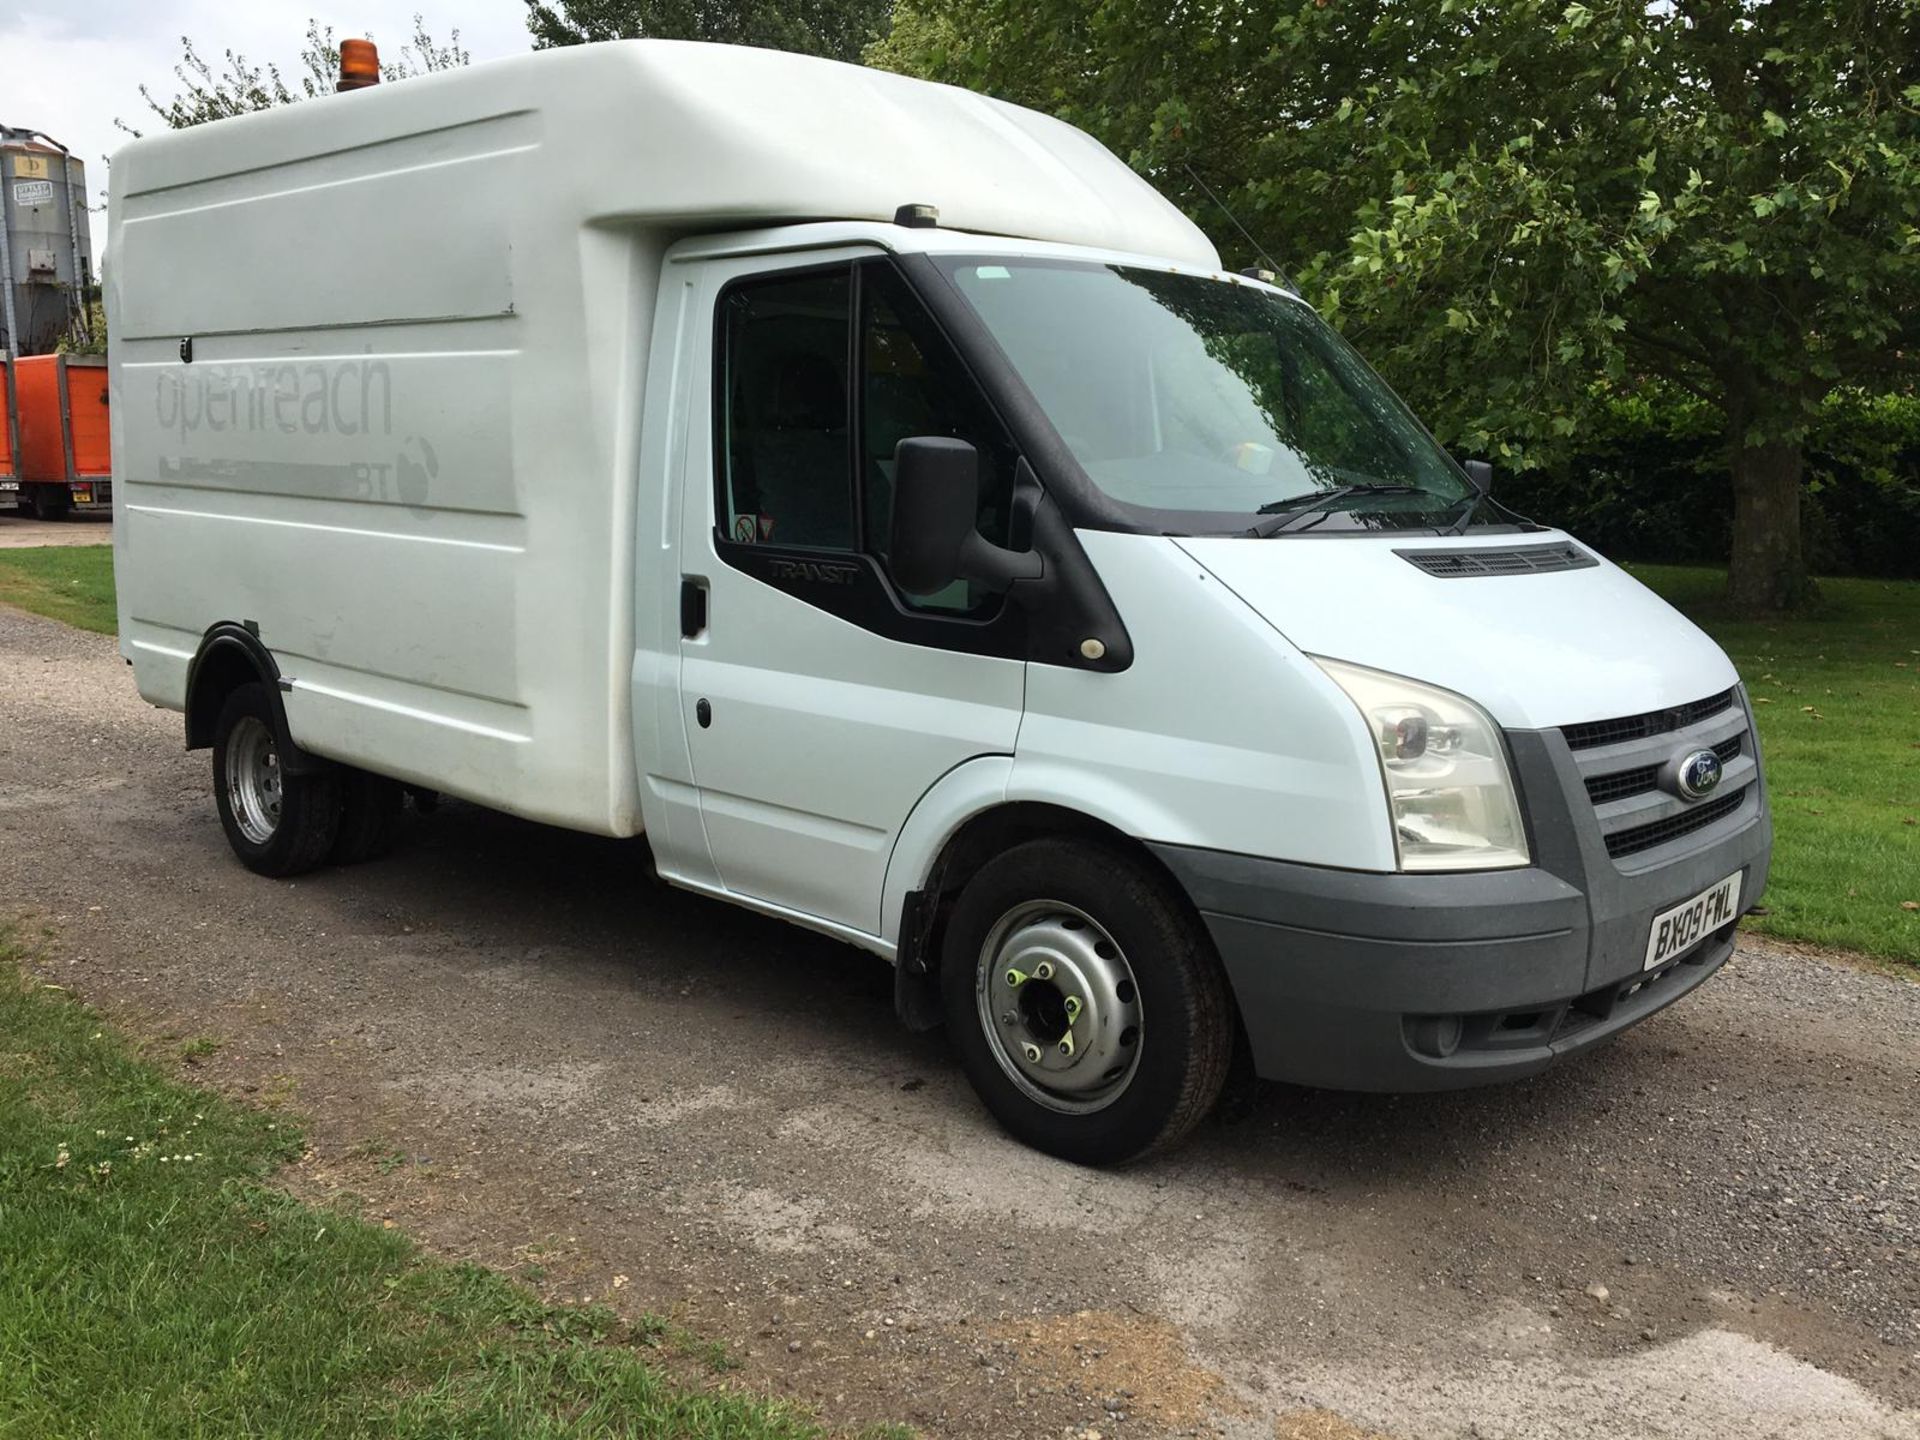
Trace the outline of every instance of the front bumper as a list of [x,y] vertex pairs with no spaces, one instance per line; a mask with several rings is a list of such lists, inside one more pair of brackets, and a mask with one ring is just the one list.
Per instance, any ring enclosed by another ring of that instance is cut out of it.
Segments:
[[1342,871],[1177,846],[1153,846],[1200,911],[1226,966],[1260,1076],[1331,1088],[1383,1091],[1445,1090],[1531,1075],[1642,1020],[1705,981],[1733,953],[1733,925],[1723,927],[1653,973],[1642,971],[1651,917],[1739,870],[1743,910],[1758,900],[1766,882],[1772,839],[1763,783],[1756,773],[1740,806],[1710,827],[1624,861],[1611,857],[1578,768],[1559,731],[1511,732],[1508,737],[1532,825],[1535,865],[1524,869],[1455,874],[1382,874]]

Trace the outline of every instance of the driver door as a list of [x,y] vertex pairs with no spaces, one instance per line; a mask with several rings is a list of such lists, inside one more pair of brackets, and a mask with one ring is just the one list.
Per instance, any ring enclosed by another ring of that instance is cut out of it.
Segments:
[[909,434],[955,434],[982,452],[982,525],[1004,536],[1016,457],[990,412],[891,262],[866,250],[794,256],[720,258],[698,263],[709,328],[691,339],[690,373],[713,377],[690,418],[687,489],[681,540],[683,587],[691,599],[681,647],[680,695],[701,815],[718,874],[728,892],[841,929],[877,935],[886,867],[899,830],[919,799],[948,770],[980,755],[1012,755],[1023,708],[1025,625],[1001,598],[960,587],[917,602],[897,592],[883,565],[894,445]]

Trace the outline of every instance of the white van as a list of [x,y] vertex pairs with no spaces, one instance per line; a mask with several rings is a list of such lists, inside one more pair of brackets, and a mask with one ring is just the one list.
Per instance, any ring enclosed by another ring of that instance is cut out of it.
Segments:
[[109,272],[120,638],[143,697],[184,713],[187,746],[210,747],[220,820],[244,863],[276,877],[380,850],[405,791],[443,793],[584,832],[646,836],[665,879],[835,936],[894,962],[905,1021],[947,1024],[970,1079],[1009,1131],[1062,1157],[1114,1162],[1175,1140],[1210,1108],[1238,1044],[1262,1076],[1326,1086],[1418,1091],[1531,1074],[1640,1020],[1711,976],[1765,882],[1771,831],[1749,706],[1731,662],[1705,635],[1604,559],[1493,502],[1326,324],[1287,289],[1229,273],[1193,224],[1089,137],[1055,120],[967,93],[844,65],[748,49],[637,41],[536,54],[131,142],[113,160]]

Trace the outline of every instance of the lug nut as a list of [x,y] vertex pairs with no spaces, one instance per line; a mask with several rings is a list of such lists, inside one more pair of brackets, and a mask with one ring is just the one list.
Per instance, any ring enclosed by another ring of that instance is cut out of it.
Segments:
[[1042,1053],[1039,1046],[1031,1042],[1022,1042],[1022,1049],[1026,1059],[1031,1063],[1039,1063],[1042,1058]]
[[1005,973],[1005,982],[1009,988],[1017,988],[1026,982],[1029,977],[1017,969],[1009,968]]
[[1050,962],[1043,961],[1035,967],[1034,978],[1044,981],[1050,980],[1053,975],[1053,968]]

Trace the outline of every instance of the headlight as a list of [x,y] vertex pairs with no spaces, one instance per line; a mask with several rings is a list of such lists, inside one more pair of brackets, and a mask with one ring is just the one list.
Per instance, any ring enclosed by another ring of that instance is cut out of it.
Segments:
[[1402,871],[1489,869],[1526,865],[1530,858],[1518,803],[1498,729],[1481,709],[1461,696],[1402,677],[1318,657],[1312,658],[1358,706],[1373,739],[1386,787]]

